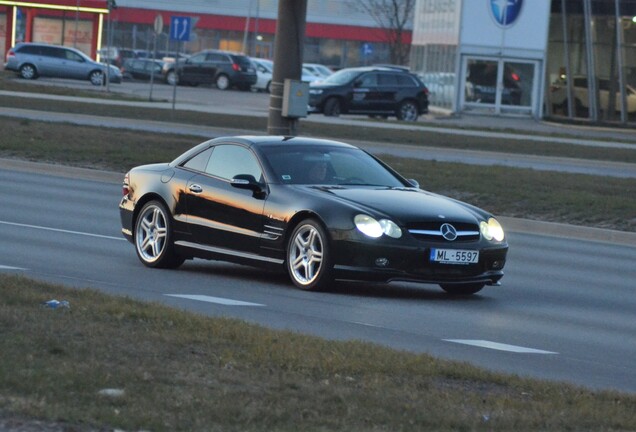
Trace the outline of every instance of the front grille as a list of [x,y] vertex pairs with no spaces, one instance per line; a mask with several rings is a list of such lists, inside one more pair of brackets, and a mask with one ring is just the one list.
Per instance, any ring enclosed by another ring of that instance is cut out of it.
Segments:
[[477,224],[461,222],[437,221],[433,221],[431,222],[418,222],[407,224],[407,231],[417,239],[424,241],[428,240],[443,241],[449,241],[444,238],[442,234],[442,225],[449,224],[455,228],[458,237],[452,242],[461,242],[476,241],[480,239],[480,232]]

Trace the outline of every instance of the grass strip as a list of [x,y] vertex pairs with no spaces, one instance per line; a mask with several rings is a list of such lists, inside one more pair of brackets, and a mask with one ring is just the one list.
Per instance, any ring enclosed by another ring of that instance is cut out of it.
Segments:
[[[177,431],[303,431],[522,430],[632,430],[636,428],[636,397],[615,392],[594,392],[559,383],[548,383],[488,372],[463,363],[436,360],[430,356],[405,353],[360,342],[335,342],[294,333],[270,330],[233,319],[203,317],[163,306],[105,295],[90,289],[76,290],[9,275],[0,275],[0,398],[2,413],[86,427],[114,427],[127,430]],[[70,309],[45,309],[40,304],[53,298],[70,301]],[[121,397],[102,396],[98,392],[108,387],[125,391]]]
[[[515,154],[524,154],[622,162],[636,163],[636,144],[627,149],[601,148],[551,142],[542,142],[519,139],[480,137],[470,137],[448,134],[442,134],[425,129],[403,130],[332,124],[320,124],[309,122],[301,122],[300,131],[302,135],[325,138],[414,145],[425,147],[434,147],[501,152]],[[107,105],[68,101],[24,98],[8,96],[3,96],[0,100],[0,106],[52,112],[64,112],[72,114],[83,114],[110,117],[130,118],[235,129],[263,133],[267,128],[267,118],[180,110],[173,111],[168,109]]]

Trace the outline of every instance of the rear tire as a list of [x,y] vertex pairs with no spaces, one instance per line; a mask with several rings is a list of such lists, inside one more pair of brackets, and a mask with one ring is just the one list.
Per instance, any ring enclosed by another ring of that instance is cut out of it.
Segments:
[[341,103],[339,99],[332,97],[325,102],[323,111],[325,116],[339,117],[341,113]]
[[227,90],[230,86],[230,81],[227,75],[223,74],[220,74],[216,79],[216,85],[219,90]]
[[144,205],[137,218],[135,223],[134,238],[135,249],[139,258],[144,265],[154,268],[175,268],[180,266],[184,262],[184,258],[178,255],[174,250],[172,226],[171,216],[163,203],[157,200],[148,202]]
[[298,224],[290,236],[287,249],[286,266],[292,282],[299,288],[305,290],[319,290],[324,289],[333,282],[333,272],[327,234],[318,221],[311,219],[306,219]]
[[441,288],[449,294],[455,296],[461,296],[472,295],[480,291],[485,285],[484,283],[473,283],[469,284],[440,284]]
[[25,64],[20,67],[19,72],[20,76],[24,79],[30,80],[35,79],[38,77],[36,68],[33,65],[29,64]]
[[399,120],[412,122],[416,121],[419,115],[418,107],[415,102],[411,101],[403,101],[400,105],[397,111],[396,116]]

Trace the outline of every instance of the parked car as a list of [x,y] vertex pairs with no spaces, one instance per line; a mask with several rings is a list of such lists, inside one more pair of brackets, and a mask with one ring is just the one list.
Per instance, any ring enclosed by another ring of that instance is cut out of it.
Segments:
[[257,58],[250,58],[254,64],[256,69],[257,79],[256,83],[252,85],[252,89],[258,91],[264,91],[269,93],[273,74],[273,62],[269,60]]
[[179,60],[177,69],[177,62],[167,63],[163,72],[168,82],[191,85],[206,84],[215,84],[221,91],[232,87],[236,87],[242,90],[249,90],[257,81],[256,69],[250,58],[240,53],[217,50],[206,50],[194,54],[184,61]]
[[[273,61],[265,59],[255,58],[250,58],[256,67],[257,77],[257,82],[252,87],[253,90],[269,92],[273,74]],[[321,80],[321,78],[311,73],[307,68],[303,67],[302,70],[301,81],[309,82],[309,83]]]
[[[574,76],[572,83],[574,96],[573,107],[577,116],[582,116],[587,115],[589,108],[589,93],[587,76]],[[565,114],[568,108],[567,84],[567,80],[560,80],[559,82],[552,84],[550,94],[550,101],[553,105],[553,109],[561,109]],[[598,78],[597,84],[599,97],[598,101],[601,110],[606,110],[610,102],[611,87],[609,78]],[[625,90],[627,101],[627,113],[636,113],[636,89],[630,85],[626,85]],[[613,89],[615,92],[615,111],[622,111],[619,86],[617,82]]]
[[165,62],[161,60],[154,60],[146,58],[140,58],[138,59],[130,59],[125,62],[121,70],[124,77],[141,80],[149,81],[152,75],[154,81],[160,81],[165,82],[164,76],[162,72]]
[[[106,75],[110,77],[110,82],[119,83],[123,80],[119,68],[94,61],[78,49],[62,46],[38,43],[18,43],[6,53],[5,69],[15,71],[24,79],[35,79],[39,77],[49,77],[88,80],[94,85],[103,85],[106,81]],[[108,73],[106,67],[110,68]]]
[[323,80],[310,84],[309,112],[322,113],[327,116],[338,116],[342,114],[359,114],[389,116],[396,116],[399,120],[416,121],[420,114],[428,113],[428,90],[418,77],[406,71],[383,67],[361,67],[342,69]]
[[121,69],[126,61],[126,60],[131,59],[140,58],[144,57],[146,52],[142,50],[136,50],[124,48],[112,47],[105,47],[97,51],[100,57],[100,61],[109,63]]
[[303,67],[311,73],[323,79],[333,74],[333,71],[326,66],[321,64],[313,63],[303,63]]
[[133,244],[140,262],[149,267],[174,268],[195,257],[227,261],[286,270],[295,286],[306,291],[329,288],[333,280],[408,281],[438,284],[450,294],[469,295],[478,292],[486,285],[497,285],[502,277],[508,248],[502,227],[490,213],[459,201],[419,189],[414,180],[408,180],[373,156],[354,146],[339,142],[298,137],[219,137],[194,147],[171,162],[135,167],[125,175],[119,208],[123,235]]

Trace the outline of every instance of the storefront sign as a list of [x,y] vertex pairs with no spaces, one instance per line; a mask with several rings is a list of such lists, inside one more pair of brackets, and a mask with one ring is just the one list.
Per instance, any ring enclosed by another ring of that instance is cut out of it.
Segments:
[[499,50],[525,50],[545,52],[547,44],[548,29],[550,13],[550,0],[534,0],[530,1],[514,0],[466,0],[462,2],[461,27],[461,45],[464,46],[495,48]]

